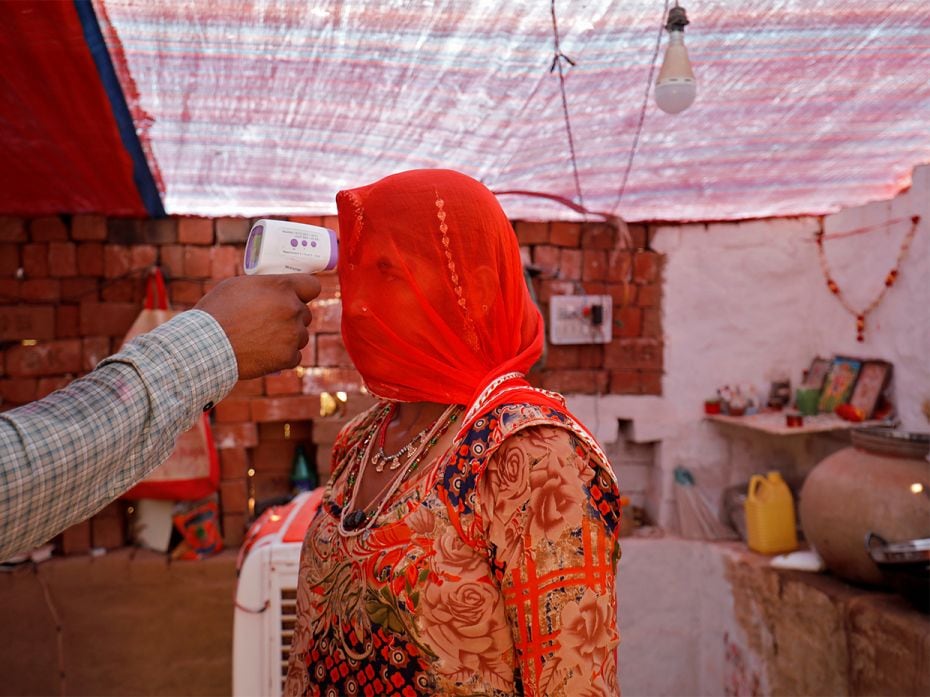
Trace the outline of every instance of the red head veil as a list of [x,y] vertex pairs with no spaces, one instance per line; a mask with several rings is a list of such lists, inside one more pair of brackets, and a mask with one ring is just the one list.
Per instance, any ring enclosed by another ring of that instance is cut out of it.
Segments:
[[494,195],[480,182],[450,170],[415,170],[389,176],[370,185],[337,194],[341,246],[338,267],[343,306],[342,333],[346,349],[371,392],[378,397],[399,401],[420,401],[477,406],[483,412],[505,399],[556,406],[564,411],[564,404],[548,394],[531,388],[522,377],[540,356],[543,344],[543,321],[526,288],[517,237]]

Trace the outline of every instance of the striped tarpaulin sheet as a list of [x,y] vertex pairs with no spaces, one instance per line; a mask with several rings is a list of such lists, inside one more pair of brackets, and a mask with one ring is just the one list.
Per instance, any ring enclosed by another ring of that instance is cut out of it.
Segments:
[[[477,176],[494,190],[528,189],[576,199],[557,77],[549,71],[553,56],[550,4],[544,0],[214,1],[94,0],[95,9],[169,214],[331,214],[335,192],[403,169],[446,166]],[[628,219],[708,220],[819,213],[893,195],[908,184],[913,165],[930,160],[930,4],[924,0],[778,0],[690,2],[686,41],[699,81],[698,101],[678,117],[665,115],[649,100],[628,183],[618,206],[620,186],[633,142],[665,6],[656,0],[557,1],[562,51],[577,63],[568,69],[566,86],[584,202],[592,210],[615,210]],[[512,218],[570,218],[572,211],[538,199],[507,196],[501,199]]]

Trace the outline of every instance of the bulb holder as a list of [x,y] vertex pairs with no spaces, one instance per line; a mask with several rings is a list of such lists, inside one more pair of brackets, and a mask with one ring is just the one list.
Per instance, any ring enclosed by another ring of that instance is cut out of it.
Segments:
[[665,27],[668,32],[676,31],[684,31],[684,27],[690,23],[684,7],[676,6],[670,9],[667,17],[667,21]]

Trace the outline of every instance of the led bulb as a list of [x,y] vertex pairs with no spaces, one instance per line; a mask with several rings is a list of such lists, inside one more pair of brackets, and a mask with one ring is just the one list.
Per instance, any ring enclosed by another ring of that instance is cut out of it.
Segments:
[[685,110],[693,103],[696,96],[696,83],[684,42],[684,35],[682,30],[670,30],[669,35],[669,42],[661,69],[658,76],[654,92],[654,96],[657,106],[665,112],[671,114],[676,114]]

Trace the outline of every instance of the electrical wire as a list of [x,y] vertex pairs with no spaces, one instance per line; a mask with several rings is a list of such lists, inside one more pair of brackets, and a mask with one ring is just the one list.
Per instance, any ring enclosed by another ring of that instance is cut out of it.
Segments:
[[558,69],[558,73],[563,114],[565,123],[574,180],[579,205],[585,210],[584,202],[578,169],[576,153],[570,119],[565,84],[565,78],[563,66],[563,60],[575,67],[575,62],[561,51],[560,44],[560,38],[556,15],[555,0],[551,0],[551,13],[554,41],[554,56],[552,65],[550,69],[550,73]]
[[668,0],[665,0],[662,18],[657,35],[641,107],[638,121],[628,159],[615,203],[610,210],[611,214],[615,214],[621,202],[626,189],[643,127],[655,70],[658,55],[661,45],[662,34],[665,29],[665,23],[668,12]]

